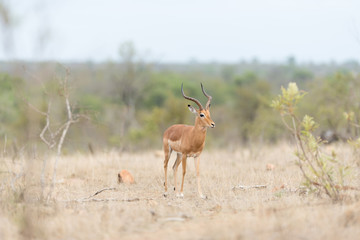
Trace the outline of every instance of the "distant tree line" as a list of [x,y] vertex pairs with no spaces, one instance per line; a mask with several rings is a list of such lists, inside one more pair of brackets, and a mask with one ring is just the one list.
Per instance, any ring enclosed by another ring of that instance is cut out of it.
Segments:
[[[206,98],[201,94],[200,83],[204,84],[206,90],[213,98],[211,110],[212,117],[216,124],[216,128],[209,130],[207,147],[225,147],[256,143],[273,144],[288,137],[281,125],[280,117],[270,107],[270,101],[280,92],[280,86],[287,86],[288,82],[295,82],[308,93],[297,110],[312,116],[322,126],[317,130],[319,135],[324,131],[331,130],[345,138],[359,134],[351,130],[342,112],[354,112],[356,121],[360,119],[360,78],[359,74],[360,66],[356,61],[342,64],[297,64],[293,58],[282,64],[266,64],[255,61],[230,64],[211,63],[175,64],[160,64],[145,62],[138,58],[133,46],[129,43],[123,45],[120,51],[120,58],[119,62],[93,63],[70,63],[65,65],[71,70],[69,82],[74,112],[86,115],[91,120],[85,120],[72,129],[63,151],[86,151],[90,148],[96,150],[112,148],[127,150],[134,150],[154,148],[161,148],[161,139],[163,131],[169,126],[176,123],[194,124],[194,117],[187,109],[188,101],[181,96],[180,87],[183,82],[185,94],[195,97],[204,102]],[[61,64],[50,63],[1,63],[0,68],[0,147],[4,147],[6,137],[6,146],[9,150],[22,148],[33,149],[35,145],[40,149],[39,132],[44,124],[44,120],[34,112],[28,109],[24,99],[35,105],[40,109],[45,110],[49,97],[53,102],[52,120],[60,122],[65,116],[59,94],[59,78],[65,74]]]

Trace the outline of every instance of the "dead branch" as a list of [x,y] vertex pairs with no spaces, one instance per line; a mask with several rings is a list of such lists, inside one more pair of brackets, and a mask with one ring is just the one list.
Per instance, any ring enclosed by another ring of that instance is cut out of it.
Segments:
[[37,108],[23,97],[22,96],[22,100],[32,109],[38,113],[45,116],[47,115],[47,113],[42,111]]
[[[56,145],[56,142],[52,133],[50,130],[50,117],[51,101],[49,101],[48,106],[48,108],[46,114],[45,113],[46,119],[46,124],[40,134],[40,137],[43,142],[51,149]],[[49,142],[47,139],[46,141],[45,134],[47,130],[50,134],[50,138]]]
[[[108,202],[112,201],[129,202],[134,202],[142,200],[138,198],[123,199],[119,198],[107,198],[103,199],[95,198],[91,198],[93,199],[77,200],[74,201],[78,202]],[[143,200],[151,200],[153,199],[141,199]]]
[[[81,118],[86,118],[85,116],[78,114],[74,115],[72,112],[72,108],[70,102],[70,95],[68,83],[69,78],[70,74],[70,70],[64,66],[63,66],[66,71],[65,76],[60,81],[61,88],[59,93],[64,99],[67,116],[67,118],[64,123],[53,132],[50,128],[51,124],[50,114],[51,108],[51,100],[49,100],[46,112],[40,110],[29,102],[23,98],[24,102],[26,102],[28,106],[36,112],[44,116],[46,120],[46,123],[40,134],[40,139],[47,145],[49,149],[53,149],[55,146],[57,147],[56,154],[57,152],[53,170],[52,180],[49,191],[47,196],[47,200],[50,200],[56,181],[56,175],[57,167],[59,160],[61,156],[63,144],[69,129],[72,124],[80,121]],[[43,175],[46,164],[46,159],[44,159],[42,174]],[[43,176],[41,179],[41,186],[45,187]],[[48,94],[44,87],[44,91],[48,96]]]
[[[51,105],[51,101],[49,100],[46,113],[40,110],[24,98],[22,98],[25,103],[33,110],[38,113],[46,117],[46,123],[40,134],[40,139],[47,145],[49,149],[52,149],[56,144],[55,138],[57,136],[53,134],[52,133],[50,129],[50,115]],[[49,132],[50,137],[49,141],[45,136],[46,132]]]
[[125,198],[127,199],[119,198],[92,198],[94,197],[101,193],[105,191],[110,191],[118,189],[115,187],[107,187],[97,191],[93,194],[87,197],[66,201],[64,202],[108,202],[112,201],[129,202],[134,202],[142,200],[153,200],[153,198],[145,198],[141,199],[136,197],[134,198]]
[[106,187],[108,188],[104,188],[99,190],[93,194],[87,197],[81,199],[79,200],[83,200],[83,201],[91,198],[105,191],[112,190],[116,190],[116,188],[114,187]]
[[143,200],[147,201],[151,200],[155,200],[152,198],[142,198],[144,199],[136,198],[124,198],[126,199],[120,198],[106,198],[102,199],[98,198],[91,198],[89,199],[78,199],[70,200],[60,201],[63,202],[108,202],[112,201],[125,202],[135,202]]
[[[68,84],[67,86],[68,80],[68,78],[70,74],[69,69],[66,68],[66,75],[64,79],[63,86],[63,95],[65,99],[65,101],[67,112],[68,117],[66,122],[63,126],[62,132],[57,148],[57,154],[55,162],[54,167],[52,182],[48,198],[50,198],[56,181],[56,173],[57,169],[58,161],[61,155],[61,152],[64,141],[67,133],[71,125],[72,124],[77,122],[80,120],[79,118],[75,119],[73,117],[70,104],[69,97]],[[61,126],[58,132],[60,132]]]
[[246,186],[242,185],[238,185],[233,187],[232,186],[232,190],[238,189],[245,190],[251,189],[254,188],[258,189],[267,188],[267,185],[256,185]]

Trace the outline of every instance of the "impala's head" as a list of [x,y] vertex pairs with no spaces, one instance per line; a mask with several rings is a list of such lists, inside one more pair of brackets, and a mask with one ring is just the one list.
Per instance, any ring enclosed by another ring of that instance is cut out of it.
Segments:
[[184,98],[189,100],[192,101],[198,105],[199,109],[196,109],[190,105],[188,105],[189,110],[196,115],[199,120],[203,126],[208,127],[214,128],[215,126],[215,124],[211,118],[210,113],[210,108],[212,97],[206,93],[204,89],[202,84],[201,83],[201,88],[203,93],[208,99],[205,109],[198,100],[194,98],[186,96],[184,93],[183,89],[183,85],[182,83],[181,88],[182,94]]

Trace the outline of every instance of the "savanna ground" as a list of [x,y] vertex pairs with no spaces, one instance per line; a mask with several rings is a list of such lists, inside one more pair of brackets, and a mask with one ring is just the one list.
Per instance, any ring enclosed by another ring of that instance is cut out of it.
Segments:
[[[334,203],[324,195],[310,194],[300,187],[302,180],[301,172],[295,164],[294,147],[286,144],[276,146],[241,148],[227,151],[223,150],[204,150],[200,165],[203,191],[209,198],[205,200],[198,198],[193,158],[188,159],[184,190],[184,199],[177,198],[172,190],[167,198],[163,197],[163,159],[159,151],[140,153],[124,153],[113,151],[92,155],[78,154],[62,157],[57,167],[57,180],[51,201],[39,201],[42,195],[41,181],[42,157],[12,159],[3,157],[0,162],[0,202],[0,239],[360,239],[360,192],[355,190],[344,191],[343,201]],[[349,146],[342,144],[326,147],[337,151],[339,158],[353,166],[352,176],[345,184],[360,187],[359,158]],[[131,185],[117,184],[117,173],[123,169],[127,169],[134,175],[136,183]],[[45,173],[45,183],[51,183],[52,169],[55,158],[49,158]],[[245,186],[266,185],[266,188],[235,188],[240,185]],[[173,187],[173,170],[169,170],[169,187]],[[275,168],[271,170],[266,169],[266,164],[273,164]],[[102,192],[92,197],[98,191],[105,188],[114,188]],[[175,159],[174,153],[169,164],[171,166]],[[49,191],[47,186],[43,192]]]

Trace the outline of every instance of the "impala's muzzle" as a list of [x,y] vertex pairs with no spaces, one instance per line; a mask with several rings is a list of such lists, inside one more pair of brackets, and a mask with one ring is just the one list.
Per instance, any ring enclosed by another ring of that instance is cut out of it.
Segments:
[[215,127],[215,123],[213,123],[215,122],[211,123],[211,128],[214,128]]

